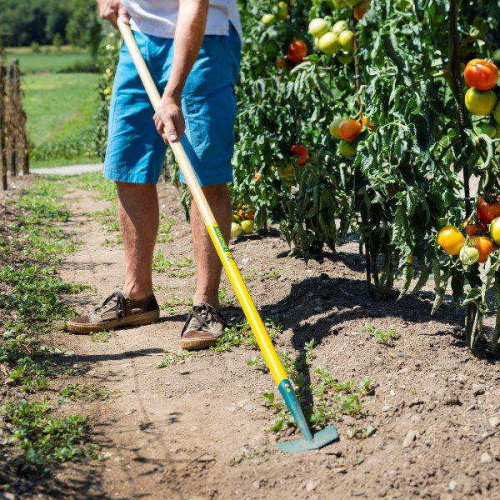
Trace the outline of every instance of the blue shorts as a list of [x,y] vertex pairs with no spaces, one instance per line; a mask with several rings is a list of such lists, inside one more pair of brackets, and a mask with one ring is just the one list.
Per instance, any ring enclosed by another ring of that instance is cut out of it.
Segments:
[[[198,58],[188,76],[182,97],[182,106],[187,129],[181,140],[192,163],[202,186],[222,184],[232,181],[233,175],[231,162],[234,148],[234,124],[236,112],[236,103],[234,89],[239,73],[241,45],[239,35],[231,25],[229,36],[205,35]],[[165,160],[166,145],[156,130],[153,120],[154,112],[125,44],[123,44],[120,53],[110,106],[108,141],[105,160],[104,176],[115,181],[138,183],[157,183]],[[135,38],[160,92],[164,90],[168,80],[173,58],[173,40],[134,32]]]

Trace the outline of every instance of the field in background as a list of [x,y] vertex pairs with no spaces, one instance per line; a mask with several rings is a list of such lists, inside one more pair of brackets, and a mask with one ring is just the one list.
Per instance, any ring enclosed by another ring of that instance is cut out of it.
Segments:
[[93,127],[93,117],[97,109],[96,90],[98,75],[92,72],[92,61],[87,52],[65,45],[60,51],[52,47],[41,47],[39,52],[35,52],[29,47],[9,48],[6,53],[9,59],[18,58],[23,75],[23,87],[25,94],[24,104],[28,119],[27,123],[28,133],[32,144],[31,167],[54,166],[83,163],[94,163],[100,161],[91,151],[91,143]]

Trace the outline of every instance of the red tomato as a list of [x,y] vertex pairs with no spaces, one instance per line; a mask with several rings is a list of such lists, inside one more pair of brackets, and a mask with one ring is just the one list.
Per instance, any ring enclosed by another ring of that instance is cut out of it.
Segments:
[[291,150],[292,154],[299,157],[298,164],[301,165],[305,163],[309,158],[309,153],[306,147],[305,147],[301,145],[292,145]]
[[290,45],[288,51],[287,56],[290,61],[294,63],[298,63],[302,62],[304,58],[307,54],[307,45],[303,42],[298,40],[294,40]]
[[485,223],[489,223],[495,218],[500,216],[500,195],[491,200],[484,197],[480,197],[477,202],[476,206],[477,210],[477,215],[479,220]]
[[496,84],[499,76],[498,69],[494,63],[490,61],[482,59],[474,59],[468,62],[464,71],[464,77],[466,82],[469,86],[478,90],[484,91],[492,89]]

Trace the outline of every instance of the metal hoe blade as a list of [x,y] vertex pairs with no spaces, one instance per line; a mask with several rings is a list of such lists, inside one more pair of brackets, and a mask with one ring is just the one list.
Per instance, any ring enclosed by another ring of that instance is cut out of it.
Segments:
[[336,426],[330,426],[316,433],[310,441],[306,440],[305,438],[294,441],[280,443],[276,445],[278,449],[287,452],[294,452],[307,451],[321,448],[333,442],[338,440],[338,432]]
[[297,452],[318,449],[332,442],[338,440],[338,432],[336,426],[331,426],[318,432],[313,436],[311,432],[292,386],[289,380],[285,379],[278,385],[278,389],[282,396],[285,402],[304,438],[296,441],[277,444],[277,448],[283,451],[290,452]]

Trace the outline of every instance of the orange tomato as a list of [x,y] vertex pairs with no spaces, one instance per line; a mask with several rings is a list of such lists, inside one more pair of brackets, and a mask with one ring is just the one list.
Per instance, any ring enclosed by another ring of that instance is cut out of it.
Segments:
[[354,7],[353,11],[353,15],[355,19],[359,21],[363,18],[367,11],[370,5],[370,1],[368,0],[363,0]]
[[307,54],[307,45],[303,42],[298,40],[294,40],[290,45],[288,51],[287,56],[290,61],[294,63],[298,63],[302,62],[304,58]]
[[448,254],[453,255],[458,255],[458,254],[465,243],[465,238],[459,230],[453,226],[449,225],[444,227],[438,232],[437,242]]
[[343,121],[339,126],[339,134],[342,139],[348,142],[352,142],[356,140],[361,132],[362,128],[361,123],[355,120],[349,119]]
[[305,163],[309,158],[309,152],[307,148],[301,145],[294,145],[290,147],[292,154],[299,157],[298,164],[301,165]]
[[481,263],[486,262],[489,255],[494,249],[494,244],[490,238],[483,236],[473,237],[474,244],[480,255],[477,262]]
[[484,91],[492,89],[496,85],[499,74],[497,66],[493,62],[482,59],[473,59],[467,63],[464,72],[464,77],[467,84],[471,87],[481,91]]
[[258,172],[254,174],[254,180],[257,180],[255,181],[260,182],[262,179],[262,174],[259,172]]

